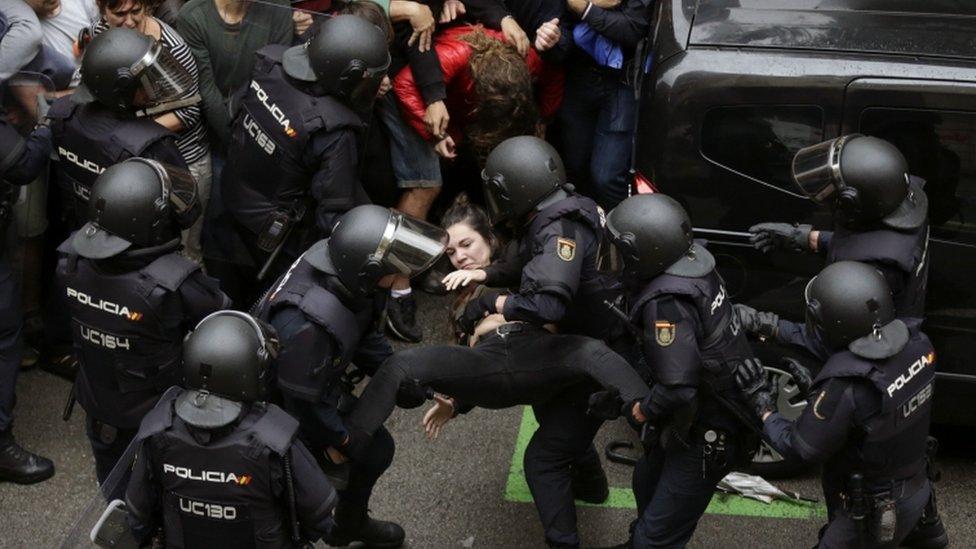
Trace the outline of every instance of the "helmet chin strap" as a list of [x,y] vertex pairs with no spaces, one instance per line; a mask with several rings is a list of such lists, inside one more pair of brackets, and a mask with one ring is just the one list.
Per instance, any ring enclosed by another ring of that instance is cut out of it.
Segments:
[[118,257],[135,258],[156,255],[160,253],[169,252],[177,249],[180,244],[180,237],[177,237],[160,245],[132,250],[126,250]]

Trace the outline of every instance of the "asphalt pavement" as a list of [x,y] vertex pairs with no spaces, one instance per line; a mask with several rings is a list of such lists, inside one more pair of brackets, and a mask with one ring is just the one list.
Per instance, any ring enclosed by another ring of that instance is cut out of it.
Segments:
[[[499,411],[476,410],[451,422],[436,442],[426,442],[420,424],[424,409],[397,410],[387,425],[397,442],[395,463],[378,484],[371,503],[372,516],[400,521],[407,533],[408,548],[501,548],[544,547],[542,532],[521,473],[520,451],[531,434],[532,416],[522,408]],[[19,380],[16,435],[25,446],[54,459],[58,471],[51,480],[29,487],[0,482],[0,547],[57,547],[87,502],[95,493],[94,467],[84,432],[83,411],[79,406],[70,422],[60,420],[69,383],[40,370],[25,372]],[[791,548],[812,546],[824,520],[822,507],[786,504],[762,505],[738,497],[716,496],[692,540],[691,547]],[[975,547],[976,534],[976,448],[971,439],[972,429],[935,429],[944,444],[941,459],[942,481],[937,485],[940,507],[954,547]],[[613,490],[608,505],[579,507],[579,524],[585,546],[604,546],[622,542],[634,513],[630,490],[630,467],[611,463],[606,466]],[[450,341],[445,321],[449,299],[420,295],[419,320],[424,327],[425,344],[444,344]],[[783,488],[822,499],[817,477],[812,473],[801,478],[774,482]],[[604,427],[596,440],[601,449],[609,440],[631,437],[628,427],[619,422]]]

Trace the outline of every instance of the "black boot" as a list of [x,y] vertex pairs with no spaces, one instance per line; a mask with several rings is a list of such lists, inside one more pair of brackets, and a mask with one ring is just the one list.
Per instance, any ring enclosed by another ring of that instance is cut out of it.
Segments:
[[422,329],[417,325],[416,318],[417,305],[412,294],[397,298],[390,298],[387,307],[387,325],[396,337],[405,341],[413,343],[417,343],[421,341],[423,337]]
[[948,536],[940,517],[936,503],[934,488],[933,492],[920,520],[900,545],[914,549],[941,549],[948,546]]
[[359,541],[369,548],[398,548],[404,543],[405,533],[401,526],[392,522],[376,520],[369,517],[367,508],[339,501],[334,516],[334,525],[331,531],[324,539],[329,546],[343,547]]
[[574,466],[571,470],[572,478],[572,487],[574,498],[588,503],[597,504],[603,503],[609,498],[609,489],[608,482],[605,471],[602,467],[584,470],[582,470]]
[[48,459],[30,452],[21,447],[15,440],[10,430],[0,432],[0,480],[10,481],[19,484],[34,484],[50,478],[54,473],[54,464]]

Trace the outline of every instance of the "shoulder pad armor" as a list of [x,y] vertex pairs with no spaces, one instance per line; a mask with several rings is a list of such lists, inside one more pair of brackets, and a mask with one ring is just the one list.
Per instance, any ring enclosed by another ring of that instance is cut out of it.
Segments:
[[274,404],[268,404],[265,414],[253,425],[253,431],[258,441],[269,448],[278,455],[283,455],[291,445],[299,426],[298,421]]
[[177,253],[171,253],[160,257],[142,269],[141,273],[150,278],[159,286],[171,292],[178,290],[184,281],[194,272],[201,268],[197,263]]

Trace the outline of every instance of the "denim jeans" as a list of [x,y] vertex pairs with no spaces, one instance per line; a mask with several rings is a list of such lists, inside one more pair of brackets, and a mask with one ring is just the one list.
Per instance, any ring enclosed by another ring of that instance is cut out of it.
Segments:
[[570,181],[608,210],[628,196],[628,174],[632,151],[632,142],[636,125],[636,103],[631,87],[621,82],[618,74],[588,66],[567,68],[564,98],[559,116],[563,134],[564,153],[563,158]]
[[398,188],[438,187],[442,185],[442,179],[439,158],[432,145],[428,143],[411,127],[403,119],[394,93],[387,93],[378,103],[378,110],[380,118],[387,129],[390,140],[390,153]]

